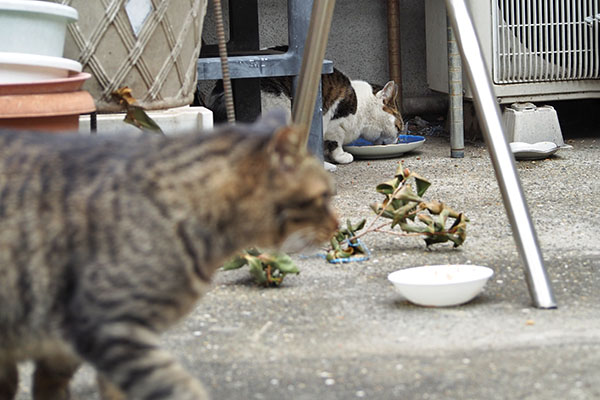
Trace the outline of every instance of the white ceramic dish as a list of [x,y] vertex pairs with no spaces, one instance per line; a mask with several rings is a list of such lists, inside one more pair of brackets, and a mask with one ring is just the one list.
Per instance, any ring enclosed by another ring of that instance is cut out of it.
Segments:
[[344,146],[344,150],[352,154],[356,158],[361,159],[367,159],[390,158],[399,156],[405,153],[416,149],[423,145],[425,138],[418,136],[413,136],[414,140],[406,143],[402,143],[382,145],[358,146]]
[[456,264],[454,265],[436,265],[417,267],[399,270],[389,274],[388,278],[394,285],[396,289],[404,298],[417,305],[442,307],[463,304],[471,300],[480,293],[486,282],[493,274],[493,270],[487,267],[464,264]]
[[71,72],[81,72],[82,68],[81,64],[76,61],[60,57],[43,56],[31,54],[0,52],[0,84],[35,82],[46,81],[46,80],[67,78]]
[[78,13],[76,9],[65,5],[44,1],[22,0],[0,0],[0,48],[0,52],[12,52],[62,57],[63,55],[67,24],[77,21]]
[[544,141],[531,144],[523,142],[511,142],[510,144],[511,150],[516,160],[534,160],[543,159],[548,157],[557,152],[561,148],[553,142]]

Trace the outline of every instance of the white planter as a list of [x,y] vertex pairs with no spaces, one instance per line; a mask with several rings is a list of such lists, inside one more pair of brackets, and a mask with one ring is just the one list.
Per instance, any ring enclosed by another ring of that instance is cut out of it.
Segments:
[[[172,135],[184,133],[210,131],[213,127],[213,117],[211,111],[203,107],[195,107],[186,106],[162,110],[148,111],[148,115],[155,121],[166,135]],[[109,114],[97,114],[97,134],[113,134],[116,132],[132,134],[143,134],[141,130],[129,124],[124,122],[126,113],[113,113]],[[81,115],[79,119],[79,132],[89,134],[90,132],[90,115]]]
[[[201,46],[201,33],[208,0],[133,0],[116,2],[95,0],[69,0],[69,4],[79,11],[79,21],[68,27],[65,48],[65,56],[79,61],[83,66],[83,70],[93,76],[84,84],[84,89],[90,92],[95,99],[98,112],[109,113],[122,111],[122,107],[113,99],[111,92],[128,85],[139,105],[147,109],[165,109],[192,104],[197,82],[197,62]],[[58,3],[65,0],[51,0]]]
[[67,24],[78,20],[78,11],[68,6],[43,1],[23,0],[0,0],[0,48],[0,52],[24,53],[58,57],[63,56]]
[[0,84],[39,82],[54,79],[59,79],[68,77],[70,71],[77,72],[81,72],[82,68],[81,64],[76,61],[60,57],[55,57],[31,54],[0,52]]

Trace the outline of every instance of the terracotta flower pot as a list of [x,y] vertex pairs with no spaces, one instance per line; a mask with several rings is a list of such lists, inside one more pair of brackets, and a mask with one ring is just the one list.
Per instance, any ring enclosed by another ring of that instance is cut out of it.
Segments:
[[80,72],[71,72],[68,78],[47,80],[38,82],[12,83],[8,84],[0,84],[0,96],[8,95],[29,94],[58,93],[63,92],[71,92],[80,90],[84,82],[92,76],[88,73]]
[[0,96],[0,128],[9,128],[53,132],[76,131],[79,126],[79,115],[95,111],[94,99],[87,91],[74,91],[76,92],[29,94],[20,94]]

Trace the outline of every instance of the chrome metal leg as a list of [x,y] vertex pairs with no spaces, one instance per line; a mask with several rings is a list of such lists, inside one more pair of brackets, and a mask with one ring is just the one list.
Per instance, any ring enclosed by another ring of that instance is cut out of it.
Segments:
[[306,39],[300,74],[298,80],[298,86],[292,110],[292,118],[295,124],[302,126],[305,130],[303,138],[305,145],[309,139],[309,131],[313,119],[321,75],[323,61],[333,14],[333,10],[335,5],[335,0],[314,0],[309,28]]
[[447,24],[448,50],[448,72],[449,94],[449,114],[451,153],[451,158],[464,158],[464,134],[463,111],[463,97],[462,74],[462,69],[460,55],[454,32],[449,20]]
[[463,65],[466,69],[468,78],[474,93],[474,103],[479,114],[481,124],[503,198],[505,207],[510,221],[517,246],[525,265],[525,270],[527,282],[534,305],[540,308],[556,308],[556,304],[548,277],[544,265],[540,249],[521,186],[516,169],[514,159],[503,131],[500,112],[475,31],[467,8],[464,0],[445,0],[449,18],[452,24],[459,46],[462,55]]

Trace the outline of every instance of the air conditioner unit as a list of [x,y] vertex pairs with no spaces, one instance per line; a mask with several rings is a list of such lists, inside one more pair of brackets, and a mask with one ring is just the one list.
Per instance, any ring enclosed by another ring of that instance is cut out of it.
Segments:
[[[556,100],[600,97],[600,0],[466,0],[468,6],[496,94],[500,103]],[[446,8],[444,0],[425,0],[426,18],[427,74],[430,89],[448,93]],[[465,77],[465,98],[473,98]]]

